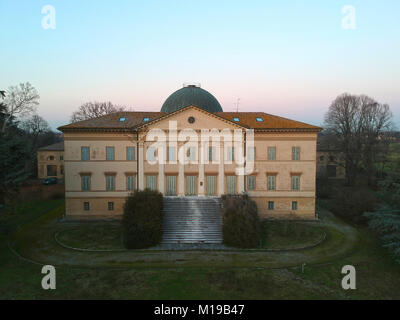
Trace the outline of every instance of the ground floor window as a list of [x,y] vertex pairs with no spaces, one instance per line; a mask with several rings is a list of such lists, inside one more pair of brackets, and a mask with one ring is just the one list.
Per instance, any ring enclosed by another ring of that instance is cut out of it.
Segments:
[[206,187],[207,195],[212,196],[216,195],[217,191],[217,176],[213,175],[211,176],[207,176],[206,179]]
[[173,176],[167,176],[167,195],[170,196],[175,196],[176,194],[176,181],[177,177],[175,175]]
[[156,191],[157,189],[157,176],[155,175],[147,175],[146,178],[146,188],[150,189],[151,190]]
[[109,211],[113,211],[114,209],[114,202],[108,202],[108,209]]
[[292,210],[297,210],[298,209],[298,205],[297,201],[292,201]]
[[90,210],[90,206],[89,202],[85,202],[84,201],[83,206],[84,211],[89,211]]
[[126,180],[127,184],[127,190],[129,191],[133,191],[134,189],[134,176],[132,175],[130,176],[128,176],[126,177],[127,181]]
[[197,193],[197,176],[186,176],[186,195],[190,196],[192,195],[196,195]]
[[226,177],[227,189],[227,193],[230,194],[235,194],[236,192],[236,176],[235,176],[231,175],[233,176],[228,176]]
[[248,190],[255,190],[255,177],[253,174],[252,176],[248,176],[247,178],[248,186]]
[[268,210],[274,210],[274,201],[268,201]]
[[47,176],[57,176],[57,166],[55,165],[47,165]]

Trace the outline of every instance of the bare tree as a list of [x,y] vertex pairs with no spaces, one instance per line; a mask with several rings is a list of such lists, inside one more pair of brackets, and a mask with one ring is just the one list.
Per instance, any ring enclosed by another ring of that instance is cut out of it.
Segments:
[[28,82],[26,83],[22,83],[17,86],[11,86],[8,90],[5,100],[4,99],[5,105],[5,118],[3,122],[1,132],[4,133],[9,122],[13,118],[17,116],[26,116],[30,114],[36,110],[36,107],[39,103],[39,99],[40,97],[36,89]]
[[34,150],[35,149],[36,149],[38,137],[40,135],[50,131],[50,128],[46,120],[40,116],[36,114],[35,113],[32,117],[24,121],[23,121],[21,126],[23,130],[24,130],[32,137]]
[[391,121],[392,115],[388,105],[378,103],[373,99],[364,95],[359,96],[346,93],[339,96],[334,100],[325,116],[325,125],[328,132],[334,136],[337,149],[343,153],[344,157],[347,185],[354,185],[359,171],[360,167],[365,167],[369,182],[374,173],[374,163],[381,146],[381,138],[384,132],[391,129],[392,125]]
[[71,122],[75,122],[94,118],[102,116],[108,114],[116,112],[126,111],[128,109],[124,106],[115,105],[110,102],[88,102],[80,106],[78,111],[73,112],[71,118]]

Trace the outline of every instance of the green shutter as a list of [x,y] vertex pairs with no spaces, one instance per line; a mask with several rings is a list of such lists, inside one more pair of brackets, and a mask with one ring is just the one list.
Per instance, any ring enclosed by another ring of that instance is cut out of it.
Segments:
[[114,160],[114,147],[106,147],[106,160]]
[[82,187],[82,191],[89,191],[90,189],[90,176],[83,176],[81,177],[82,181],[81,179]]
[[89,147],[82,147],[81,150],[81,160],[85,161],[89,161],[90,159],[90,151]]
[[129,191],[133,191],[134,189],[134,176],[127,176],[127,190]]
[[276,148],[274,147],[269,147],[268,150],[268,160],[275,160],[276,154]]
[[249,176],[247,177],[248,181],[248,190],[255,190],[255,176]]
[[167,195],[171,196],[175,196],[176,194],[176,176],[167,176]]
[[134,161],[135,160],[134,147],[128,147],[127,150],[127,160],[132,161]]
[[292,190],[297,191],[300,189],[300,177],[296,175],[297,176],[292,176]]
[[157,176],[155,175],[147,175],[146,178],[146,188],[150,189],[151,190],[156,191],[157,189]]
[[227,193],[230,194],[235,194],[236,192],[236,176],[228,176],[226,177],[227,181]]
[[115,177],[113,176],[106,176],[106,190],[109,191],[114,191],[115,187]]
[[197,183],[197,177],[195,176],[186,176],[186,195],[196,195]]
[[217,177],[215,176],[207,176],[206,179],[206,181],[207,195],[212,196],[216,195],[216,185]]
[[275,190],[275,176],[268,176],[268,190]]

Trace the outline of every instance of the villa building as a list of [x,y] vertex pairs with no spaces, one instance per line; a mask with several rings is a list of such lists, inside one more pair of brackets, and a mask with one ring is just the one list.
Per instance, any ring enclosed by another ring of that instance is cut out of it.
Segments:
[[[315,219],[316,154],[317,134],[322,128],[262,112],[225,112],[215,97],[199,86],[189,85],[173,93],[164,103],[160,112],[137,111],[112,113],[98,118],[72,123],[59,128],[64,134],[64,151],[66,206],[66,218],[109,218],[122,216],[124,200],[134,190],[148,188],[159,191],[169,197],[219,197],[224,194],[237,194],[246,193],[257,202],[260,217]],[[223,132],[232,132],[231,141],[222,136]],[[198,140],[189,139],[194,134],[199,136]],[[239,168],[250,168],[241,172]],[[211,131],[216,134],[207,136]]]
[[64,142],[62,141],[57,143],[46,146],[38,149],[37,153],[38,171],[38,179],[54,178],[53,177],[60,179],[64,179]]

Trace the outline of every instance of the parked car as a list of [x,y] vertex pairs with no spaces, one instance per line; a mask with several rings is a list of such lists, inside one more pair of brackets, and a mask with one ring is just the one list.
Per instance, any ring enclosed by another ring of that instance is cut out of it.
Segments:
[[43,184],[46,185],[57,184],[57,178],[53,177],[54,178],[48,178],[44,180]]

